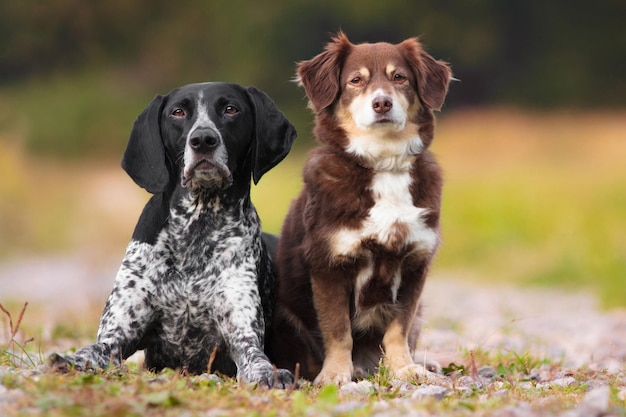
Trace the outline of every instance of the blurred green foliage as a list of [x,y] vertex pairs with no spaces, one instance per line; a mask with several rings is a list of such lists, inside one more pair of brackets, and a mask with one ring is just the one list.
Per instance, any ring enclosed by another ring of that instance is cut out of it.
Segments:
[[[602,292],[606,305],[625,305],[626,225],[626,178],[623,168],[616,168],[625,147],[601,148],[607,140],[625,134],[621,124],[608,135],[598,137],[608,120],[580,122],[589,108],[623,108],[626,103],[626,4],[623,0],[483,1],[427,0],[421,2],[308,0],[251,2],[239,0],[228,2],[192,0],[183,3],[158,0],[120,1],[41,0],[0,1],[0,259],[30,251],[70,250],[79,245],[97,248],[109,239],[121,248],[133,227],[124,223],[111,228],[112,217],[135,217],[115,206],[114,214],[98,212],[100,202],[83,208],[89,175],[78,188],[74,176],[87,172],[79,160],[87,156],[87,162],[120,160],[133,120],[154,96],[182,84],[208,80],[253,84],[267,92],[299,130],[295,151],[252,190],[266,230],[278,232],[290,201],[298,193],[304,150],[311,146],[311,119],[302,90],[292,82],[296,62],[320,53],[331,34],[343,29],[353,42],[398,41],[418,35],[434,57],[449,61],[459,82],[452,85],[439,127],[460,126],[455,132],[438,133],[435,148],[455,138],[454,145],[439,151],[444,169],[460,171],[447,176],[442,217],[444,240],[435,268],[455,269],[493,279],[592,286]],[[466,134],[472,118],[444,120],[450,110],[493,104],[541,109],[577,108],[577,116],[560,122],[556,133],[550,125],[526,133],[525,128],[538,122],[533,118],[503,125],[499,136],[485,138],[499,114],[480,115],[475,133]],[[482,163],[487,149],[521,131],[511,149],[500,147],[495,159],[516,151],[527,139],[539,137],[536,154],[520,154],[518,163],[494,167]],[[578,167],[580,155],[568,156],[566,150],[592,141],[599,145],[584,152],[615,156],[610,162]],[[105,225],[87,241],[70,227],[80,222]],[[538,172],[533,164],[538,157],[547,158],[550,169]],[[549,164],[567,157],[573,166]],[[73,161],[48,165],[50,159],[63,160]],[[473,164],[478,164],[480,175],[473,176]],[[613,167],[610,172],[596,172],[607,165]],[[453,162],[445,158],[454,153],[460,156]],[[586,122],[592,129],[578,132]],[[612,120],[623,118],[619,110]]]
[[626,306],[626,287],[623,282],[626,269],[626,238],[621,231],[626,230],[626,190],[625,175],[602,183],[572,181],[569,175],[546,171],[543,181],[529,181],[525,173],[507,173],[499,178],[486,181],[475,180],[446,183],[442,217],[444,242],[436,261],[435,270],[439,268],[477,275],[482,280],[493,281],[496,276],[514,283],[556,285],[572,288],[591,288],[597,292],[606,306]]
[[[205,80],[222,80],[255,85],[269,93],[300,129],[301,138],[308,137],[307,120],[302,91],[290,82],[296,61],[310,58],[321,51],[330,34],[343,29],[354,42],[395,41],[419,35],[433,56],[450,62],[460,83],[453,85],[446,106],[505,103],[539,107],[564,106],[618,106],[626,104],[626,27],[622,21],[626,13],[626,1],[602,0],[593,3],[577,0],[506,2],[498,0],[466,1],[350,1],[320,0],[251,2],[239,0],[229,2],[190,0],[182,3],[159,0],[132,1],[28,0],[0,3],[0,106],[11,108],[28,128],[27,138],[31,149],[61,155],[88,153],[99,155],[108,142],[118,154],[133,118],[155,93],[163,93],[178,85]],[[0,119],[0,131],[15,127],[6,115]],[[104,131],[110,134],[108,141],[102,138]]]

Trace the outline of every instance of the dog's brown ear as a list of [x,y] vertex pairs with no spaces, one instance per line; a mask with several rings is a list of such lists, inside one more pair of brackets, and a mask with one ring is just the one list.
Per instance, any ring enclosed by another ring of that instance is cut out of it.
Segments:
[[143,110],[134,123],[127,146],[121,162],[122,167],[137,184],[152,194],[157,194],[165,191],[169,183],[169,173],[166,163],[166,156],[160,130],[160,115],[166,98],[159,95]]
[[252,145],[253,149],[253,157],[252,176],[255,184],[257,184],[261,177],[268,171],[284,159],[290,150],[293,143],[297,135],[295,128],[278,108],[271,98],[263,92],[252,86],[249,86],[247,92],[254,109],[255,129],[255,137]]
[[343,61],[349,52],[353,45],[343,33],[339,32],[326,47],[324,52],[321,53],[309,60],[298,63],[297,68],[297,82],[304,87],[310,102],[310,106],[313,111],[318,112],[327,108],[333,104],[337,98],[340,90],[340,74]]
[[418,92],[424,105],[433,110],[440,110],[443,105],[450,81],[452,77],[452,73],[447,63],[436,60],[430,55],[423,50],[417,39],[411,38],[402,42],[399,47],[405,49],[405,55],[408,59],[416,78]]

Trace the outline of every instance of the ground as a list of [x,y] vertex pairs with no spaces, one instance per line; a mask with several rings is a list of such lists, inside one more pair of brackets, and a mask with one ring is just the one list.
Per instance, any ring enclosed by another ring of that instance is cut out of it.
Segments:
[[[280,393],[242,386],[231,380],[204,375],[200,377],[182,377],[173,372],[156,375],[139,370],[141,355],[136,355],[123,372],[111,371],[95,375],[74,374],[62,375],[44,373],[39,363],[53,350],[70,350],[90,341],[94,336],[100,310],[111,286],[117,265],[94,268],[89,261],[76,256],[15,262],[0,266],[0,293],[16,334],[12,338],[8,314],[0,322],[0,415],[113,415],[113,409],[120,415],[176,415],[183,410],[189,415],[264,415],[270,411],[279,415],[441,415],[571,415],[575,416],[626,415],[626,310],[601,311],[591,293],[539,288],[524,288],[478,283],[457,273],[433,273],[425,288],[425,322],[417,360],[437,360],[444,368],[445,376],[420,378],[408,383],[394,380],[382,370],[377,376],[338,388],[320,389],[306,385],[301,389]],[[17,329],[22,300],[29,304]],[[103,403],[94,410],[89,404],[94,401]]]
[[[463,416],[626,416],[626,287],[623,280],[626,267],[626,170],[625,111],[531,112],[508,109],[470,109],[440,115],[433,149],[445,172],[442,224],[443,242],[425,289],[424,329],[416,361],[439,360],[446,375],[404,383],[393,379],[384,369],[370,378],[340,387],[317,388],[304,384],[299,390],[269,391],[210,376],[186,377],[171,371],[156,375],[140,370],[140,354],[127,363],[125,370],[111,370],[98,374],[48,374],[39,366],[51,351],[70,351],[94,341],[99,317],[131,233],[148,195],[132,182],[115,162],[98,157],[79,161],[53,160],[30,155],[19,138],[0,136],[0,302],[10,315],[0,311],[0,416],[37,415],[64,416],[222,415]],[[251,191],[266,231],[278,233],[290,202],[298,193],[308,128],[301,127],[298,147]],[[19,319],[25,300],[30,303]]]

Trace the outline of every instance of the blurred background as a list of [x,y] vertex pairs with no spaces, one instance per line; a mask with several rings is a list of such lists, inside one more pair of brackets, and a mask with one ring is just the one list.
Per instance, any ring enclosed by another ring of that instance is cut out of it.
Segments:
[[300,131],[293,153],[253,189],[253,198],[267,231],[278,232],[291,199],[299,192],[301,164],[312,145],[312,121],[302,90],[292,82],[296,62],[320,53],[332,34],[343,29],[353,42],[399,41],[417,35],[434,57],[450,62],[456,77],[439,119],[433,148],[446,175],[443,212],[443,243],[432,274],[489,283],[544,285],[595,292],[605,307],[626,307],[626,24],[626,4],[623,0],[483,1],[426,0],[417,2],[316,0],[247,2],[135,0],[131,1],[29,0],[0,0],[0,303],[55,299],[66,306],[90,301],[100,310],[147,195],[118,167],[133,121],[154,96],[185,83],[220,80],[255,85],[269,94]]

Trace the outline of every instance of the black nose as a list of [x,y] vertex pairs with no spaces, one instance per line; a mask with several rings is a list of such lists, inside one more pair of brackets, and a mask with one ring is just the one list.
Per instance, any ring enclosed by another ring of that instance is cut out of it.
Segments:
[[194,150],[198,152],[206,152],[210,151],[214,149],[218,146],[220,140],[218,134],[214,130],[210,129],[196,129],[191,135],[189,139],[189,146]]
[[372,106],[373,108],[376,113],[381,113],[383,114],[389,112],[391,109],[393,104],[391,98],[386,96],[379,96],[373,99]]

